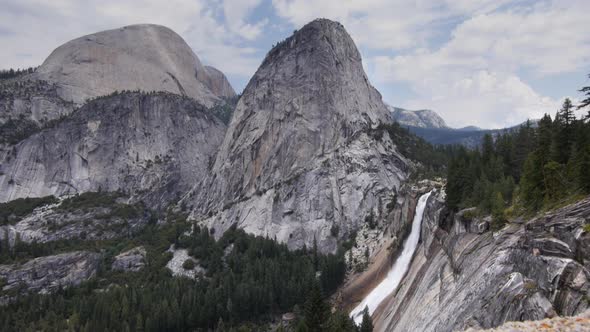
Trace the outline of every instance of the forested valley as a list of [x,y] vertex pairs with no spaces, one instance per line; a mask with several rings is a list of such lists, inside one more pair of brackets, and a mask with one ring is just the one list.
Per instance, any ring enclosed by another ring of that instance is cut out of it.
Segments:
[[[336,254],[319,254],[316,247],[293,251],[271,239],[253,236],[233,227],[216,242],[213,237],[214,230],[194,226],[193,232],[187,233],[191,225],[179,217],[163,227],[151,223],[138,236],[123,239],[56,245],[26,244],[20,243],[12,250],[3,242],[2,263],[15,261],[13,257],[31,257],[80,248],[89,249],[93,248],[105,254],[96,277],[78,287],[63,289],[52,295],[35,294],[31,295],[9,294],[17,297],[0,311],[0,328],[4,331],[70,330],[75,331],[191,331],[195,330],[240,331],[258,330],[285,312],[295,311],[298,320],[296,324],[298,331],[356,331],[356,327],[345,313],[339,312],[332,313],[326,299],[342,282],[346,269],[342,249]],[[143,245],[148,251],[146,267],[137,272],[123,272],[110,269],[113,256],[124,249]],[[194,269],[196,263],[204,272],[195,280],[173,277],[165,266],[172,254],[167,250],[172,242],[178,248],[186,248],[193,259],[185,261],[183,268]]]

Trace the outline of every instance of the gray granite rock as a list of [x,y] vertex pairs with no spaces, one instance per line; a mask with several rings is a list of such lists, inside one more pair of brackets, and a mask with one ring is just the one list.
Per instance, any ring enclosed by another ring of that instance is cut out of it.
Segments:
[[219,70],[211,66],[205,66],[205,69],[208,75],[202,79],[207,87],[218,97],[223,97],[227,98],[236,96],[236,93],[224,74]]
[[[9,244],[13,246],[17,237],[24,243],[43,243],[61,240],[101,240],[134,235],[146,225],[150,217],[149,213],[139,204],[135,205],[125,204],[126,199],[122,197],[117,205],[109,206],[96,206],[73,209],[61,209],[58,203],[39,207],[13,224],[4,225],[0,226],[0,240],[9,239]],[[122,208],[135,213],[127,215],[120,215],[117,211]]]
[[33,79],[28,75],[19,79],[0,80],[0,149],[4,149],[6,144],[13,144],[27,137],[52,121],[58,119],[71,113],[75,108],[74,104],[63,100],[57,93],[58,87],[54,84],[43,81]]
[[166,204],[177,197],[206,175],[225,133],[225,125],[217,118],[209,114],[206,108],[191,99],[167,93],[144,94],[136,93],[126,93],[98,99],[86,105],[66,119],[24,140],[0,156],[0,203],[21,197],[58,196],[90,191],[114,191],[121,190],[146,199],[147,203],[155,207]]
[[145,248],[142,246],[136,247],[129,250],[121,253],[115,257],[111,267],[113,271],[114,270],[127,271],[135,272],[141,270],[145,266],[146,252]]
[[[164,91],[189,96],[208,106],[212,106],[219,98],[229,93],[224,75],[217,72],[211,75],[188,45],[177,33],[166,27],[150,24],[138,24],[100,32],[78,38],[68,42],[55,49],[34,74],[36,78],[57,84],[59,88],[58,93],[65,100],[82,105],[87,99],[110,94],[115,91],[129,90],[156,91]],[[217,96],[212,90],[222,93]]]
[[397,152],[396,144],[386,133],[380,141],[368,133],[379,124],[391,121],[389,113],[378,92],[370,84],[362,66],[361,57],[353,41],[341,24],[320,18],[308,24],[271,50],[247,86],[238,103],[228,130],[213,167],[212,176],[185,197],[185,203],[196,206],[191,217],[216,230],[216,234],[220,234],[234,223],[252,234],[268,235],[288,244],[292,248],[312,245],[315,237],[321,250],[334,251],[338,240],[330,234],[331,225],[338,225],[342,239],[363,225],[366,217],[372,213],[377,220],[387,213],[386,206],[408,175],[411,163]]
[[62,287],[66,287],[78,285],[82,282],[92,277],[96,274],[100,260],[100,254],[82,251],[73,252],[36,258],[23,264],[5,265],[0,265],[0,277],[4,282],[2,292],[13,296],[20,293],[30,292],[49,293],[53,292]]
[[[570,316],[585,311],[590,305],[587,300],[590,294],[590,273],[586,267],[590,253],[584,243],[590,236],[582,229],[590,216],[590,198],[520,224],[509,224],[497,232],[471,233],[456,227],[440,227],[447,224],[442,201],[432,196],[427,207],[422,227],[421,243],[417,250],[411,266],[400,287],[382,305],[380,312],[374,316],[376,331],[452,331],[470,328],[491,328],[513,320],[535,320],[558,315]],[[450,222],[461,223],[461,216],[457,216]]]
[[431,110],[408,110],[401,108],[396,107],[388,106],[392,114],[393,119],[402,125],[423,128],[448,128],[444,120],[435,112]]
[[[188,255],[188,249],[177,249],[172,246],[168,249],[173,255],[169,262],[165,266],[169,269],[173,276],[178,277],[184,277],[194,279],[201,277],[207,272],[201,265],[200,267],[198,260],[195,259]],[[186,260],[192,260],[195,266],[191,269],[187,269],[183,266]]]

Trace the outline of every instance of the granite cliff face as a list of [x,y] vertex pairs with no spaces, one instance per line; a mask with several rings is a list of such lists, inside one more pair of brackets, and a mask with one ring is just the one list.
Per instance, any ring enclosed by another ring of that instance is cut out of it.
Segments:
[[38,197],[50,195],[58,196],[90,191],[116,191],[121,190],[142,198],[156,206],[163,206],[189,189],[191,185],[206,176],[225,132],[225,125],[217,118],[208,113],[207,109],[190,98],[164,93],[145,94],[141,93],[125,93],[97,99],[89,103],[65,119],[17,144],[0,155],[0,203],[22,197]]
[[219,70],[211,66],[205,66],[205,70],[208,75],[202,78],[202,79],[206,85],[216,96],[224,98],[231,98],[236,96],[236,93],[224,74]]
[[67,115],[73,112],[75,108],[74,104],[63,100],[57,93],[58,86],[44,81],[30,79],[30,75],[23,78],[4,80],[0,80],[0,150],[5,149],[9,146],[18,142],[36,132],[49,123]]
[[[397,152],[395,145],[387,135],[380,142],[374,139],[368,132],[381,123],[390,121],[389,113],[378,92],[370,84],[362,67],[360,55],[351,38],[341,24],[320,18],[308,24],[272,49],[246,88],[236,107],[233,117],[213,167],[212,176],[185,197],[185,201],[195,207],[192,217],[215,229],[220,234],[234,223],[252,233],[272,236],[294,247],[311,246],[315,238],[322,250],[328,251],[336,249],[337,238],[330,235],[330,228],[334,225],[339,226],[341,238],[359,228],[369,214],[381,216],[395,191],[407,177],[410,163]],[[197,189],[202,187],[211,188],[205,192]]]
[[569,316],[584,312],[590,305],[588,301],[590,294],[590,235],[584,227],[590,218],[590,198],[533,219],[510,224],[495,233],[486,229],[486,220],[470,219],[460,213],[453,217],[446,212],[441,197],[432,195],[422,225],[421,244],[418,248],[409,271],[399,288],[382,303],[374,316],[376,331],[453,331],[471,328],[491,328],[508,321],[523,320],[537,320],[558,315]]
[[154,91],[164,91],[188,96],[207,106],[211,106],[222,97],[231,96],[235,94],[222,73],[217,70],[204,67],[198,58],[182,38],[173,31],[165,27],[151,24],[140,24],[104,31],[74,39],[55,49],[33,75],[37,79],[57,84],[59,95],[65,100],[80,104],[84,103],[87,99],[110,94],[115,91],[129,90]]

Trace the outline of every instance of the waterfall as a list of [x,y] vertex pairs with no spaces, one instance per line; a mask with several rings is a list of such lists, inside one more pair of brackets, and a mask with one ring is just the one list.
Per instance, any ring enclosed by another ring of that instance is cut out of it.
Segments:
[[421,196],[417,204],[410,234],[404,243],[402,252],[395,262],[385,278],[377,287],[372,290],[358,306],[353,309],[350,315],[357,324],[361,324],[364,307],[368,307],[369,313],[372,314],[382,301],[397,288],[409,268],[413,255],[418,245],[422,220],[427,201],[431,193],[431,191]]

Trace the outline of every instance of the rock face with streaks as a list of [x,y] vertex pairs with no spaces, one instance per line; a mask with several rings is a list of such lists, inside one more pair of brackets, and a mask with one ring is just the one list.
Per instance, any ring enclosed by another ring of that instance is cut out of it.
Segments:
[[203,78],[203,80],[206,85],[216,96],[224,98],[230,98],[236,96],[236,93],[224,74],[219,70],[211,66],[205,66],[205,69],[208,75]]
[[37,78],[57,85],[59,95],[65,100],[80,104],[84,103],[87,99],[110,94],[116,91],[128,90],[155,91],[164,91],[191,97],[207,106],[211,106],[221,97],[235,94],[222,73],[216,70],[205,68],[191,49],[179,35],[170,29],[162,26],[150,24],[139,24],[100,32],[75,39],[66,43],[55,49],[33,75]]
[[369,134],[370,130],[390,120],[390,115],[379,94],[370,84],[363,70],[360,54],[351,38],[341,24],[324,19],[318,19],[308,24],[271,50],[247,86],[237,105],[231,122],[213,168],[213,175],[196,188],[211,188],[206,192],[195,190],[185,197],[185,201],[195,206],[192,217],[215,229],[218,235],[235,223],[250,233],[272,236],[294,248],[313,245],[314,237],[322,251],[336,250],[337,238],[329,232],[333,225],[338,227],[342,238],[361,227],[371,213],[376,219],[386,213],[385,207],[407,176],[411,164],[397,152],[396,145],[387,134],[379,142]]
[[50,195],[58,196],[90,191],[114,191],[121,190],[142,198],[156,206],[167,203],[189,189],[191,185],[207,175],[225,131],[225,125],[217,118],[209,114],[206,108],[190,98],[166,93],[125,93],[96,99],[62,121],[22,141],[0,156],[0,203],[22,197],[38,197]]
[[485,231],[480,227],[472,227],[472,221],[459,214],[453,217],[444,209],[442,200],[432,195],[422,225],[421,244],[418,248],[409,271],[400,287],[382,303],[374,316],[376,331],[449,331],[495,327],[508,321],[523,320],[537,320],[558,315],[569,316],[584,312],[590,305],[588,299],[590,295],[590,235],[584,228],[590,218],[590,197],[571,205],[522,223],[510,223],[497,232]]
[[100,254],[96,253],[81,251],[73,252],[36,258],[21,265],[17,264],[13,265],[0,265],[0,277],[3,281],[4,285],[0,291],[5,294],[10,294],[0,297],[0,301],[7,300],[5,296],[15,296],[20,293],[26,291],[31,292],[50,293],[59,289],[59,288],[78,285],[96,274],[100,260]]
[[48,82],[31,79],[29,75],[22,78],[6,80],[0,80],[0,149],[5,149],[7,145],[14,144],[27,137],[52,121],[58,119],[71,113],[74,109],[73,103],[67,102],[60,98],[57,92],[57,86]]

